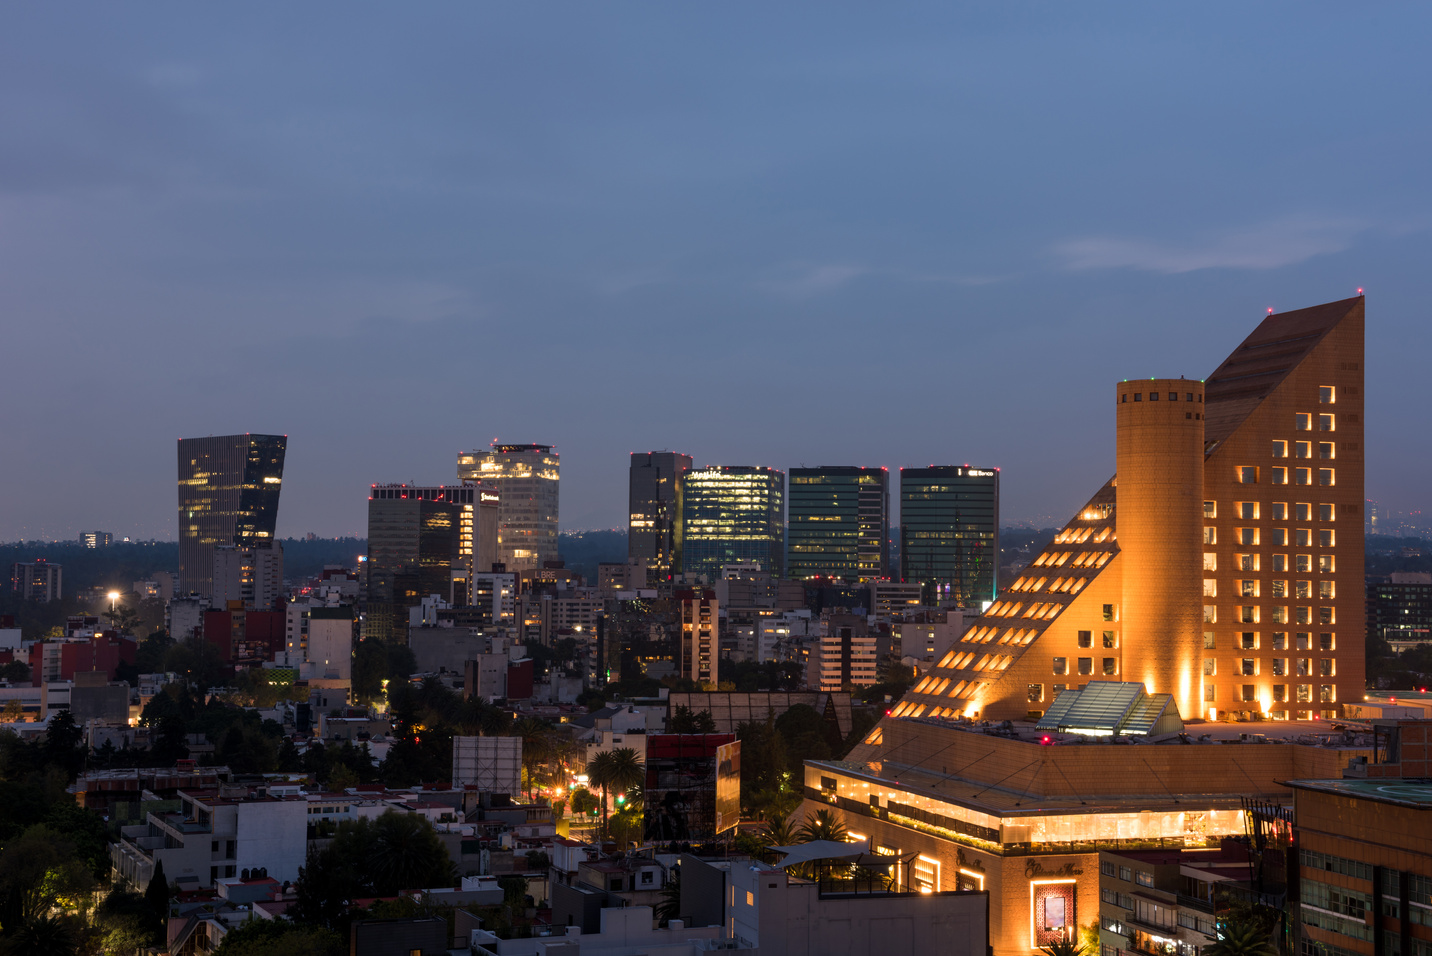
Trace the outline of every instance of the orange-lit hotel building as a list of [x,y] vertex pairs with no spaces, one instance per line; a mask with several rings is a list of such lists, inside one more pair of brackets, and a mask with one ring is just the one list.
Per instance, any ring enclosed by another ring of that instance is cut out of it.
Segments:
[[1267,317],[1207,380],[1157,379],[1120,381],[1112,395],[1117,426],[1117,472],[898,705],[893,716],[1019,718],[1045,710],[1061,690],[1096,679],[1142,682],[1150,694],[1172,694],[1183,718],[1264,717],[1275,721],[1337,717],[1341,701],[1359,701],[1364,693],[1363,420],[1364,299],[1360,297]]
[[[1111,396],[1117,429],[1117,472],[845,760],[805,762],[805,813],[830,807],[871,851],[899,859],[898,882],[922,890],[982,889],[990,893],[990,945],[995,956],[1029,956],[1054,940],[1100,920],[1100,851],[1157,848],[1214,854],[1221,841],[1247,832],[1246,797],[1291,805],[1289,780],[1338,778],[1350,761],[1371,754],[1369,741],[1323,722],[1363,695],[1363,299],[1358,298],[1267,317],[1207,380],[1171,378],[1119,382]],[[1101,956],[1147,951],[1119,925],[1102,925]],[[1154,955],[1197,956],[1170,937]]]

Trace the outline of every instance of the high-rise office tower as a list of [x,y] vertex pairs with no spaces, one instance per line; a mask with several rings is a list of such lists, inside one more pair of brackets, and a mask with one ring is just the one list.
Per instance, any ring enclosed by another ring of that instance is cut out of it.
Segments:
[[1116,386],[1117,475],[1090,500],[897,707],[893,716],[1011,718],[1047,709],[1060,692],[1100,679],[1142,682],[1149,694],[1170,694],[1185,718],[1325,719],[1338,716],[1342,702],[1361,701],[1365,686],[1363,418],[1364,299],[1356,298],[1266,317],[1207,380],[1131,379]]
[[772,468],[744,466],[713,466],[685,472],[678,483],[678,522],[676,534],[676,567],[684,574],[704,574],[715,581],[723,565],[755,562],[775,577],[783,576],[785,563],[784,474]]
[[498,496],[497,561],[506,565],[507,572],[537,569],[558,556],[560,461],[552,446],[535,444],[494,444],[491,451],[460,453],[458,460],[458,476],[465,482],[482,482],[494,487]]
[[461,551],[462,504],[457,499],[471,495],[473,489],[418,488],[402,485],[374,485],[370,493],[368,517],[368,549],[363,576],[364,617],[363,637],[397,641],[406,638],[408,609],[434,593],[447,600],[452,592],[452,569],[464,567]]
[[184,594],[195,592],[207,596],[212,592],[213,548],[217,545],[233,545],[241,548],[274,539],[286,448],[286,436],[247,434],[178,440],[178,496],[180,588]]
[[112,533],[100,531],[81,531],[78,542],[84,547],[90,549],[109,548],[113,543]]
[[677,487],[680,476],[693,467],[692,456],[671,452],[631,453],[629,476],[629,559],[663,577],[672,571],[675,545]]
[[901,576],[905,582],[920,583],[925,604],[980,608],[995,597],[999,547],[999,470],[962,466],[933,466],[926,468],[901,468],[900,483]]
[[889,499],[887,468],[821,467],[817,468],[792,468],[789,473],[788,544],[788,575],[796,579],[824,575],[858,582],[888,577],[888,521]]
[[681,627],[679,673],[681,677],[713,686],[719,682],[719,605],[715,591],[708,589],[677,590],[674,596],[679,603]]
[[51,564],[41,557],[33,562],[17,562],[12,565],[12,590],[23,600],[46,602],[58,600],[62,597],[62,565]]

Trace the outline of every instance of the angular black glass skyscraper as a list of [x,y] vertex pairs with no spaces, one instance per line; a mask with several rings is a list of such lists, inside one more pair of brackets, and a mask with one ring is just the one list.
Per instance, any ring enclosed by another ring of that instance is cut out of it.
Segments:
[[904,581],[921,583],[924,604],[980,608],[994,599],[999,552],[998,533],[999,501],[999,470],[952,466],[901,469],[900,531],[901,535],[901,573]]
[[692,468],[692,456],[671,452],[631,453],[629,479],[629,559],[663,576],[671,572],[674,558],[677,497],[677,487],[680,476]]
[[883,468],[845,467],[821,467],[817,468],[793,468],[789,471],[787,553],[788,577],[802,579],[819,575],[855,581],[888,577],[888,471]]
[[273,541],[286,451],[286,436],[247,434],[178,440],[178,513],[181,592],[208,595],[212,590],[214,546],[223,544],[244,547]]

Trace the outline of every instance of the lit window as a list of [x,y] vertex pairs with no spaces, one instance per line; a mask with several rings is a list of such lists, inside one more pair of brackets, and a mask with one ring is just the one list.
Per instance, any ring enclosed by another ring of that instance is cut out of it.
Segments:
[[1319,546],[1325,548],[1334,546],[1335,542],[1334,536],[1335,532],[1331,529],[1319,529]]
[[1296,518],[1300,521],[1307,521],[1311,520],[1311,505],[1308,503],[1298,503],[1296,506]]
[[1217,558],[1216,553],[1206,551],[1203,555],[1203,570],[1208,571],[1217,571]]
[[1088,648],[1092,647],[1092,630],[1080,630],[1077,632],[1078,646],[1082,648]]
[[1272,505],[1272,520],[1287,520],[1287,503],[1275,502]]
[[1254,528],[1240,528],[1238,531],[1238,543],[1246,546],[1251,545],[1257,545],[1259,542],[1259,536],[1258,529]]
[[1312,660],[1307,658],[1298,658],[1296,661],[1296,672],[1298,676],[1310,676],[1312,664]]
[[1244,520],[1257,520],[1259,517],[1259,507],[1257,502],[1240,502],[1238,505],[1239,517]]
[[1306,459],[1311,457],[1311,442],[1305,441],[1294,442],[1294,458]]
[[1287,645],[1287,636],[1286,632],[1274,632],[1272,636],[1273,650],[1285,650]]
[[1204,689],[1204,700],[1207,702],[1212,702],[1216,700],[1216,689],[1214,684],[1207,684]]
[[1112,604],[1104,604],[1102,608],[1103,621],[1115,621],[1115,606]]
[[1295,541],[1295,545],[1299,547],[1311,547],[1311,529],[1296,529],[1294,535]]
[[1318,623],[1323,624],[1331,624],[1335,623],[1335,612],[1333,607],[1319,607],[1319,619]]
[[1307,468],[1294,468],[1294,485],[1309,485],[1311,482],[1311,469]]
[[1027,698],[1029,702],[1038,702],[1043,700],[1043,684],[1028,684]]
[[1257,597],[1259,589],[1257,580],[1241,580],[1239,585],[1240,589],[1240,595],[1244,597]]
[[1334,556],[1329,554],[1319,555],[1319,572],[1328,573],[1334,572],[1335,568]]
[[1058,676],[1067,674],[1067,658],[1063,657],[1053,657],[1053,674]]
[[1117,658],[1102,658],[1102,673],[1107,676],[1117,675]]
[[1336,389],[1332,386],[1320,386],[1319,391],[1319,399],[1320,403],[1325,404],[1335,403],[1336,399]]
[[1311,414],[1306,413],[1297,413],[1295,416],[1295,429],[1301,431],[1312,430]]
[[1319,520],[1324,521],[1335,521],[1335,505],[1328,503],[1319,504]]
[[1206,597],[1217,597],[1217,583],[1216,579],[1204,579],[1203,584],[1203,595]]
[[1216,658],[1205,658],[1203,661],[1203,672],[1204,676],[1216,676]]
[[1307,599],[1311,597],[1311,582],[1306,580],[1295,582],[1295,596],[1300,599]]
[[1324,632],[1319,634],[1319,649],[1326,652],[1335,650],[1335,642],[1333,633]]
[[1237,556],[1239,569],[1245,571],[1255,571],[1259,570],[1259,556],[1255,554],[1241,554]]
[[1102,635],[1103,643],[1103,647],[1107,649],[1113,649],[1117,648],[1118,644],[1116,632],[1111,630],[1105,630]]
[[1287,529],[1281,528],[1270,529],[1270,539],[1269,543],[1274,546],[1287,546]]
[[1270,582],[1271,588],[1271,595],[1276,598],[1285,597],[1287,593],[1286,584],[1286,580],[1280,579],[1275,579]]
[[1272,443],[1272,457],[1277,458],[1287,458],[1287,442],[1283,440],[1274,440]]
[[1205,649],[1215,649],[1215,632],[1211,631],[1204,631],[1203,633]]
[[1319,414],[1319,431],[1335,431],[1335,416],[1331,414]]
[[1206,526],[1204,529],[1204,545],[1211,545],[1216,544],[1216,528],[1211,526]]
[[1286,676],[1286,658],[1274,658],[1272,661],[1272,675],[1280,677]]
[[1259,608],[1256,606],[1240,606],[1239,613],[1239,621],[1242,623],[1257,623],[1259,619]]
[[1215,518],[1217,515],[1217,507],[1215,501],[1204,501],[1204,518]]
[[1240,483],[1250,484],[1257,483],[1257,474],[1258,470],[1256,466],[1240,466],[1238,469],[1238,479]]
[[1325,486],[1331,486],[1335,484],[1335,470],[1330,468],[1319,469],[1318,476],[1318,484]]
[[1077,659],[1078,673],[1081,675],[1092,675],[1093,671],[1093,659],[1089,657],[1082,657]]
[[1307,573],[1311,572],[1312,566],[1310,555],[1301,554],[1296,556],[1296,571],[1300,573]]
[[1282,485],[1287,484],[1287,468],[1280,466],[1273,466],[1270,470],[1270,482],[1275,485]]
[[1318,457],[1321,459],[1333,459],[1336,457],[1335,452],[1335,443],[1329,442],[1320,442],[1318,447],[1319,453]]
[[1216,623],[1217,618],[1216,611],[1216,605],[1204,605],[1203,610],[1203,619],[1204,623]]

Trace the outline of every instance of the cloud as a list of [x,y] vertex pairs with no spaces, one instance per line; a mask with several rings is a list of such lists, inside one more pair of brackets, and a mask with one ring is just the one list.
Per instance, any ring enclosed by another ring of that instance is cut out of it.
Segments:
[[1371,224],[1355,219],[1305,217],[1286,217],[1190,241],[1175,243],[1146,238],[1084,237],[1057,243],[1053,250],[1067,269],[1074,271],[1127,268],[1169,274],[1216,268],[1256,270],[1275,269],[1346,249]]
[[847,264],[825,264],[790,269],[784,278],[767,280],[759,284],[764,288],[794,298],[807,298],[836,290],[855,278],[870,272],[866,267]]

